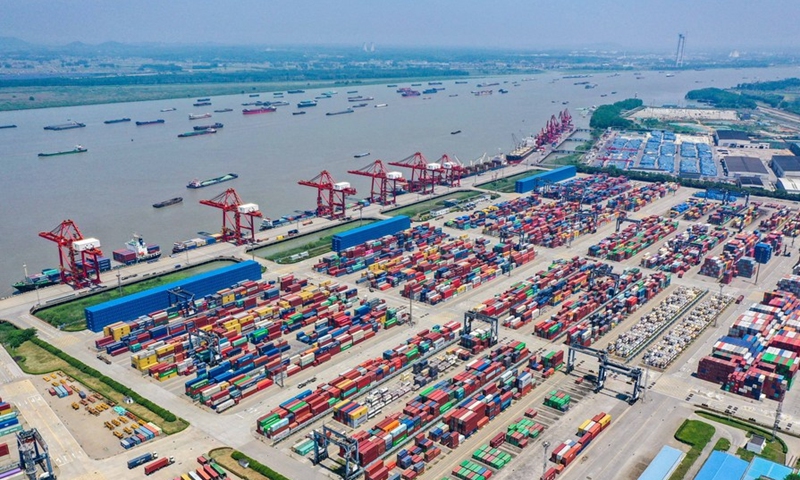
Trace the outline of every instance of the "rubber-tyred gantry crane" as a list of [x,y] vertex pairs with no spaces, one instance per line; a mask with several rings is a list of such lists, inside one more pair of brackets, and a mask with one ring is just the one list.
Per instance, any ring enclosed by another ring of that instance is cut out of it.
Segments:
[[255,219],[263,216],[259,210],[259,206],[254,203],[243,203],[235,190],[231,188],[217,196],[209,200],[200,200],[201,204],[221,209],[223,214],[222,231],[223,241],[236,243],[234,244],[238,245],[255,242]]
[[346,200],[347,196],[357,194],[356,189],[351,187],[350,182],[335,182],[332,176],[327,170],[323,170],[319,175],[310,180],[302,180],[297,183],[304,186],[309,186],[317,189],[317,216],[322,217],[327,217],[334,219],[344,216],[346,211]]
[[409,168],[412,170],[410,182],[408,182],[409,188],[409,192],[417,192],[423,194],[433,193],[435,185],[440,182],[441,176],[441,164],[429,164],[425,158],[420,152],[416,153],[404,159],[388,163],[389,165]]
[[436,163],[440,164],[444,173],[442,179],[449,187],[460,187],[461,185],[460,181],[466,172],[466,168],[457,157],[450,157],[445,153]]
[[98,257],[102,256],[102,252],[99,248],[101,243],[95,238],[84,238],[76,224],[70,219],[62,221],[56,228],[48,232],[40,232],[38,236],[57,243],[59,251],[59,263],[62,283],[70,285],[76,288],[83,288],[100,283],[100,275]]
[[382,161],[379,159],[374,162],[360,169],[347,171],[351,174],[369,177],[371,178],[371,190],[369,200],[373,203],[378,203],[382,205],[391,205],[396,203],[396,199],[397,185],[405,183],[401,172],[396,172],[388,171]]

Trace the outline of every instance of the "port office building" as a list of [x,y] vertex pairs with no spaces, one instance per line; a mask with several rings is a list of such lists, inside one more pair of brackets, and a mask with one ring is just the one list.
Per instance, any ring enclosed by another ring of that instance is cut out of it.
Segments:
[[164,310],[171,307],[171,298],[176,297],[171,293],[180,290],[199,299],[234,285],[239,282],[248,280],[255,281],[261,279],[261,265],[254,261],[248,260],[154,288],[97,305],[85,308],[86,327],[93,332],[100,332],[106,326],[119,321],[128,321],[159,310]]

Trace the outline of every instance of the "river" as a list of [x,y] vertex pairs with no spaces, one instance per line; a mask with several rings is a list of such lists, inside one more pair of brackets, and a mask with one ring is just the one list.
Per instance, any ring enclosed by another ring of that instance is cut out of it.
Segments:
[[[6,180],[0,194],[0,297],[13,293],[9,285],[23,276],[23,263],[30,274],[59,264],[55,244],[37,236],[37,232],[53,230],[64,218],[74,220],[85,237],[97,237],[108,257],[136,232],[169,254],[173,242],[194,237],[198,231],[220,231],[221,211],[197,203],[202,199],[210,199],[233,186],[245,202],[257,203],[265,216],[274,217],[314,207],[315,190],[297,185],[298,180],[312,178],[325,169],[338,181],[350,181],[359,191],[359,198],[369,191],[367,179],[345,173],[381,158],[384,162],[402,159],[419,151],[431,162],[446,153],[466,163],[484,155],[512,150],[512,133],[519,137],[538,132],[553,113],[569,108],[578,126],[588,126],[588,117],[582,117],[578,109],[636,96],[648,105],[687,104],[683,97],[688,90],[712,86],[723,88],[743,82],[797,77],[797,68],[680,71],[673,77],[645,70],[639,79],[631,72],[593,74],[591,78],[565,80],[562,73],[509,77],[468,81],[467,85],[444,80],[439,93],[404,99],[387,85],[343,86],[329,99],[322,99],[304,115],[291,115],[297,102],[319,96],[324,89],[283,96],[292,105],[280,107],[274,114],[242,115],[243,102],[274,100],[271,92],[261,92],[257,99],[246,94],[212,97],[212,106],[193,107],[194,98],[0,112],[0,125],[16,124],[18,128],[0,130],[0,156]],[[215,177],[230,172],[238,173],[239,179],[198,190],[186,189],[188,181]],[[177,139],[178,134],[192,130],[193,125],[223,122],[224,126],[217,134]],[[353,95],[370,96],[369,106],[345,115],[325,116],[353,105],[346,98]],[[86,123],[86,128],[49,132],[42,127],[70,120]],[[78,143],[89,149],[87,153],[41,158],[37,153],[70,150]],[[478,83],[498,82],[493,95],[473,96]],[[212,118],[190,121],[187,115],[231,107],[232,112],[214,113]],[[182,195],[184,203],[156,210],[152,203]],[[162,125],[136,126],[135,121],[165,119]],[[133,122],[106,125],[103,121],[129,116]],[[593,90],[574,83],[584,81],[598,84]],[[354,154],[370,152],[368,157],[355,159]],[[510,91],[499,95],[500,87]],[[383,102],[387,108],[373,108]]]

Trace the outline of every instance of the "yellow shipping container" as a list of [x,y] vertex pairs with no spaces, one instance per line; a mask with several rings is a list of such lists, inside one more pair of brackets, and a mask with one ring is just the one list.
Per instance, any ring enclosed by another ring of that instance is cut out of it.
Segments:
[[579,427],[578,431],[581,432],[585,432],[588,427],[592,421],[591,419],[584,421]]
[[208,325],[198,328],[203,331],[208,332],[212,330],[213,326],[214,325]]
[[600,421],[601,426],[604,428],[605,428],[610,424],[611,420],[611,416],[608,414],[606,414]]
[[156,355],[160,357],[168,354],[173,352],[174,348],[174,345],[170,344],[166,345],[164,345],[160,347],[156,348],[155,353],[156,351]]

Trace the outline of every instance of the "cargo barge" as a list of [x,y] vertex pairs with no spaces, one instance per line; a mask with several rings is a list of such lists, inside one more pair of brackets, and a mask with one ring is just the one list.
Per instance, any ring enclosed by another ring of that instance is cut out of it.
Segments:
[[348,98],[349,103],[350,102],[366,101],[375,100],[373,99],[375,98],[370,96],[366,97],[359,96],[357,97]]
[[61,275],[59,269],[44,269],[40,274],[26,275],[24,279],[13,284],[12,287],[16,289],[18,293],[22,293],[35,290],[39,288],[44,288],[50,286],[60,284]]
[[161,251],[159,245],[147,245],[139,234],[134,234],[132,239],[125,243],[125,249],[115,250],[113,253],[113,259],[117,262],[127,265],[156,260],[161,256]]
[[189,114],[188,118],[190,119],[188,120],[196,120],[200,119],[209,118],[212,116],[211,113],[205,112],[207,113],[197,114]]
[[182,138],[199,136],[217,133],[217,130],[213,128],[203,128],[205,129],[195,130],[188,132],[182,133],[177,135],[178,138]]
[[360,103],[358,104],[353,105],[349,108],[362,108],[367,106],[369,104],[367,103]]
[[204,106],[208,106],[212,105],[211,102],[197,102],[192,104],[194,105],[192,106],[197,107]]
[[270,113],[274,112],[278,109],[277,108],[273,106],[268,106],[270,107],[265,107],[253,109],[243,109],[242,112],[245,115],[259,114],[266,113]]
[[46,130],[58,131],[85,127],[86,125],[83,123],[72,121],[66,123],[46,126],[43,128]]
[[354,109],[353,111],[351,108],[348,108],[348,109],[340,111],[334,112],[327,112],[326,115],[329,116],[339,115],[343,114],[354,113]]
[[176,111],[176,108],[172,107],[173,108],[168,108],[162,109],[159,111],[163,112],[167,112]]
[[38,156],[41,157],[47,157],[63,155],[79,153],[83,153],[88,151],[88,149],[80,145],[76,145],[74,149],[66,151],[55,152],[49,153],[39,153]]
[[153,204],[154,209],[155,208],[161,208],[172,205],[180,203],[183,201],[183,197],[174,197],[174,198]]
[[196,189],[206,187],[238,178],[238,175],[234,173],[228,173],[228,174],[218,177],[202,181],[202,182],[196,179],[191,182],[187,184],[187,188]]
[[130,122],[131,120],[130,118],[124,117],[126,118],[122,118],[109,120],[104,121],[104,124],[114,124],[119,123]]
[[152,125],[159,124],[164,124],[166,120],[160,119],[156,119],[158,120],[142,121],[137,121],[136,124],[138,126]]
[[219,129],[224,127],[225,126],[221,123],[217,122],[209,125],[205,125],[195,126],[192,128],[196,131],[198,131],[212,129]]
[[6,129],[17,128],[17,125],[13,124],[9,124],[7,125],[0,125],[0,129]]
[[317,106],[318,102],[315,100],[306,100],[302,101],[297,104],[297,108],[304,108]]
[[224,113],[233,111],[233,109],[231,108],[225,108],[223,109],[219,109],[213,111],[216,113]]
[[292,94],[296,94],[305,93],[305,91],[300,89],[295,89],[291,90],[287,90],[287,93]]

